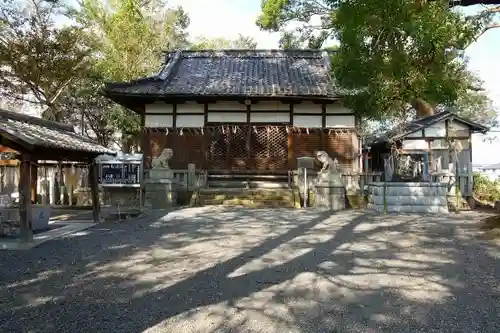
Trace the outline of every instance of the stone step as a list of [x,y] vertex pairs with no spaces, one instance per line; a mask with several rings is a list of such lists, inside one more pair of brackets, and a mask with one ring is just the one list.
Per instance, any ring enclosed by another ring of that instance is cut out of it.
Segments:
[[223,181],[217,180],[209,180],[207,186],[209,188],[239,188],[243,189],[248,188],[281,188],[285,189],[290,187],[287,182],[268,181],[256,181],[252,180],[248,181],[244,180],[227,180]]
[[293,196],[293,191],[286,189],[250,189],[228,188],[210,188],[206,189],[200,189],[199,194],[201,196],[219,196],[244,197],[242,196],[251,197],[274,197]]
[[255,200],[243,199],[219,200],[214,199],[210,200],[204,200],[200,201],[200,205],[223,205],[234,206],[239,205],[255,207],[283,207],[294,208],[294,201],[292,200],[287,201],[279,200]]
[[293,190],[289,189],[249,189],[227,188],[210,188],[206,189],[200,189],[195,202],[199,205],[246,205],[254,207],[294,207],[295,201]]
[[198,196],[198,201],[200,202],[204,202],[208,200],[217,200],[221,201],[228,200],[243,200],[264,201],[293,201],[295,197],[291,196],[274,197],[270,196],[265,197],[245,196],[229,196],[219,195],[217,196]]
[[284,180],[288,179],[288,175],[282,175],[260,174],[209,174],[206,176],[210,179],[257,179],[278,180]]

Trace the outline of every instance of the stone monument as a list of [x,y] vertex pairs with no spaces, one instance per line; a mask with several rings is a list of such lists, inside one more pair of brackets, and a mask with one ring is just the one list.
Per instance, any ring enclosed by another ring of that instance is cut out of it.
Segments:
[[149,177],[145,183],[145,205],[154,209],[160,209],[169,207],[176,204],[177,198],[175,185],[175,181],[173,176],[173,172],[170,168],[168,162],[173,156],[173,150],[166,147],[158,157],[154,157],[152,161],[152,168],[149,173]]
[[315,184],[316,192],[315,207],[327,209],[335,211],[345,209],[346,203],[345,205],[346,195],[345,186],[342,180],[342,174],[338,168],[338,161],[333,159],[324,151],[319,151],[315,154],[318,161],[322,163],[322,169],[318,172]]

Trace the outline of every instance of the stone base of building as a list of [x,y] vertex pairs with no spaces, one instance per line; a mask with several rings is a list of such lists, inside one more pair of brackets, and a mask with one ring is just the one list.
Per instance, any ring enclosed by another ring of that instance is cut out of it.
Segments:
[[368,190],[369,195],[368,208],[379,212],[416,213],[449,213],[447,195],[448,188],[447,184],[419,182],[389,182],[387,183],[374,183],[369,185]]

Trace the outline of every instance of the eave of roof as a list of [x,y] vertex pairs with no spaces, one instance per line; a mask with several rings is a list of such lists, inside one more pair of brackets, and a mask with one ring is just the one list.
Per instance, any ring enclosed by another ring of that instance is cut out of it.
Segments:
[[464,124],[470,127],[474,133],[485,133],[489,131],[488,127],[459,116],[447,110],[436,114],[415,120],[405,125],[403,129],[396,129],[389,131],[382,136],[372,141],[368,146],[394,141],[400,140],[411,134],[426,128],[430,126],[445,120],[453,120]]
[[114,155],[117,153],[100,145],[95,141],[87,137],[82,136],[75,133],[73,126],[66,124],[55,122],[34,117],[10,111],[0,109],[0,135],[11,141],[17,143],[26,150],[31,151],[35,151],[39,148],[49,149],[73,153],[81,153],[89,155],[110,154]]

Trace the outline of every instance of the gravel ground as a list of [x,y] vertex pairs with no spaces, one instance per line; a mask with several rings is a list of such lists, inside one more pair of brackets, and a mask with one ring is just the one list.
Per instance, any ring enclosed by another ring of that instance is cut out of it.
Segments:
[[170,332],[174,333],[205,332],[451,332],[500,332],[500,246],[478,237],[476,225],[480,215],[469,213],[439,217],[404,215],[376,215],[372,213],[348,211],[332,215],[311,210],[257,209],[203,207],[178,210],[165,215],[159,214],[124,223],[106,223],[68,237],[47,242],[28,252],[0,252],[0,332]]

